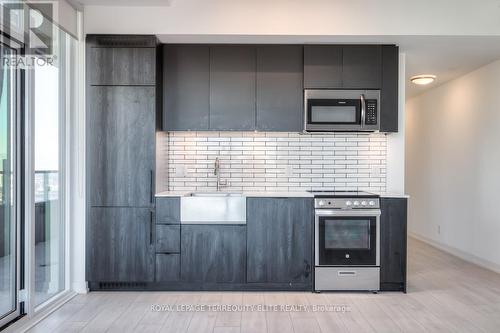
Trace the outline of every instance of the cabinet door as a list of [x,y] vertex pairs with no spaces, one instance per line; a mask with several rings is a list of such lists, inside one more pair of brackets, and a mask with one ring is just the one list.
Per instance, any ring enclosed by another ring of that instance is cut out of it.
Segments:
[[156,224],[180,224],[180,197],[160,197],[156,199]]
[[247,224],[247,283],[311,283],[312,249],[313,203],[311,199],[307,198],[249,198],[247,202],[248,219]]
[[407,260],[406,256],[407,250],[407,199],[403,198],[381,198],[381,209],[382,213],[380,226],[381,248],[380,264],[381,268],[381,290],[405,290],[406,286],[406,266]]
[[181,280],[187,282],[210,283],[245,283],[246,250],[245,248],[246,240],[246,226],[222,225],[181,225]]
[[163,86],[164,105],[163,130],[207,130],[209,127],[209,82],[210,78],[209,69],[209,47],[201,45],[165,45],[163,53],[164,60],[163,75],[164,88]]
[[94,282],[146,282],[154,280],[154,269],[155,263],[152,228],[153,224],[153,217],[150,209],[144,208],[90,208],[87,223],[87,280]]
[[304,87],[307,89],[333,89],[342,87],[342,46],[326,45],[306,45],[304,48]]
[[87,136],[88,142],[87,148],[89,180],[89,200],[91,206],[99,206],[144,207],[152,205],[153,196],[153,176],[155,149],[155,87],[97,86],[90,86],[89,91],[87,125],[88,132]]
[[292,45],[267,45],[257,47],[257,121],[256,126],[257,130],[268,131],[289,131],[294,132],[303,130],[304,123],[303,108],[303,47]]
[[385,132],[398,132],[398,116],[399,102],[398,98],[399,86],[399,50],[397,46],[391,45],[384,45],[382,48],[382,76],[381,99],[381,108],[380,131]]
[[251,130],[255,129],[255,104],[256,92],[255,87],[256,83],[255,46],[235,45],[210,47],[210,130]]
[[343,88],[352,89],[380,89],[381,87],[382,66],[381,55],[381,46],[377,45],[352,45],[352,46],[343,46],[342,77],[342,84]]
[[156,83],[156,48],[119,48],[91,47],[89,50],[89,85],[149,85],[154,86]]

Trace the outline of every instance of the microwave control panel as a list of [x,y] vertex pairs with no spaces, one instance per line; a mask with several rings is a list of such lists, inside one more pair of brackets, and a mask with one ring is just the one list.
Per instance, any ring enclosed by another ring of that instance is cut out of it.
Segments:
[[366,117],[365,124],[368,125],[377,125],[378,121],[377,116],[377,100],[367,100],[366,103]]

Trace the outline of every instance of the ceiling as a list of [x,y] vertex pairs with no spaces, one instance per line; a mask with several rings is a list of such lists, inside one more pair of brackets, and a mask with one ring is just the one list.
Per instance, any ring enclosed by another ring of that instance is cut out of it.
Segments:
[[[353,43],[394,44],[399,45],[400,51],[406,53],[406,99],[410,98],[465,74],[494,61],[500,59],[500,36],[359,36],[289,36],[221,35],[158,35],[161,41],[167,43],[303,43],[307,44],[320,43],[339,43],[348,44]],[[419,74],[433,74],[438,77],[434,83],[424,86],[419,86],[411,83],[409,78]]]

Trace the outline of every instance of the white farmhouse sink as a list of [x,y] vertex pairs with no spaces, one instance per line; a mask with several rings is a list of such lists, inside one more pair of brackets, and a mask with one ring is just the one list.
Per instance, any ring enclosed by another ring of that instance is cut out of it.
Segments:
[[181,224],[246,224],[246,197],[239,193],[209,192],[197,192],[181,198]]

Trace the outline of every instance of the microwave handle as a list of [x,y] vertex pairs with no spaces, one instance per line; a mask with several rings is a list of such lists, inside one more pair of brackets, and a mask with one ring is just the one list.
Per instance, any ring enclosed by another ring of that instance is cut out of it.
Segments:
[[360,95],[361,105],[361,127],[364,127],[365,123],[366,113],[366,103],[365,99],[364,94],[362,94]]

